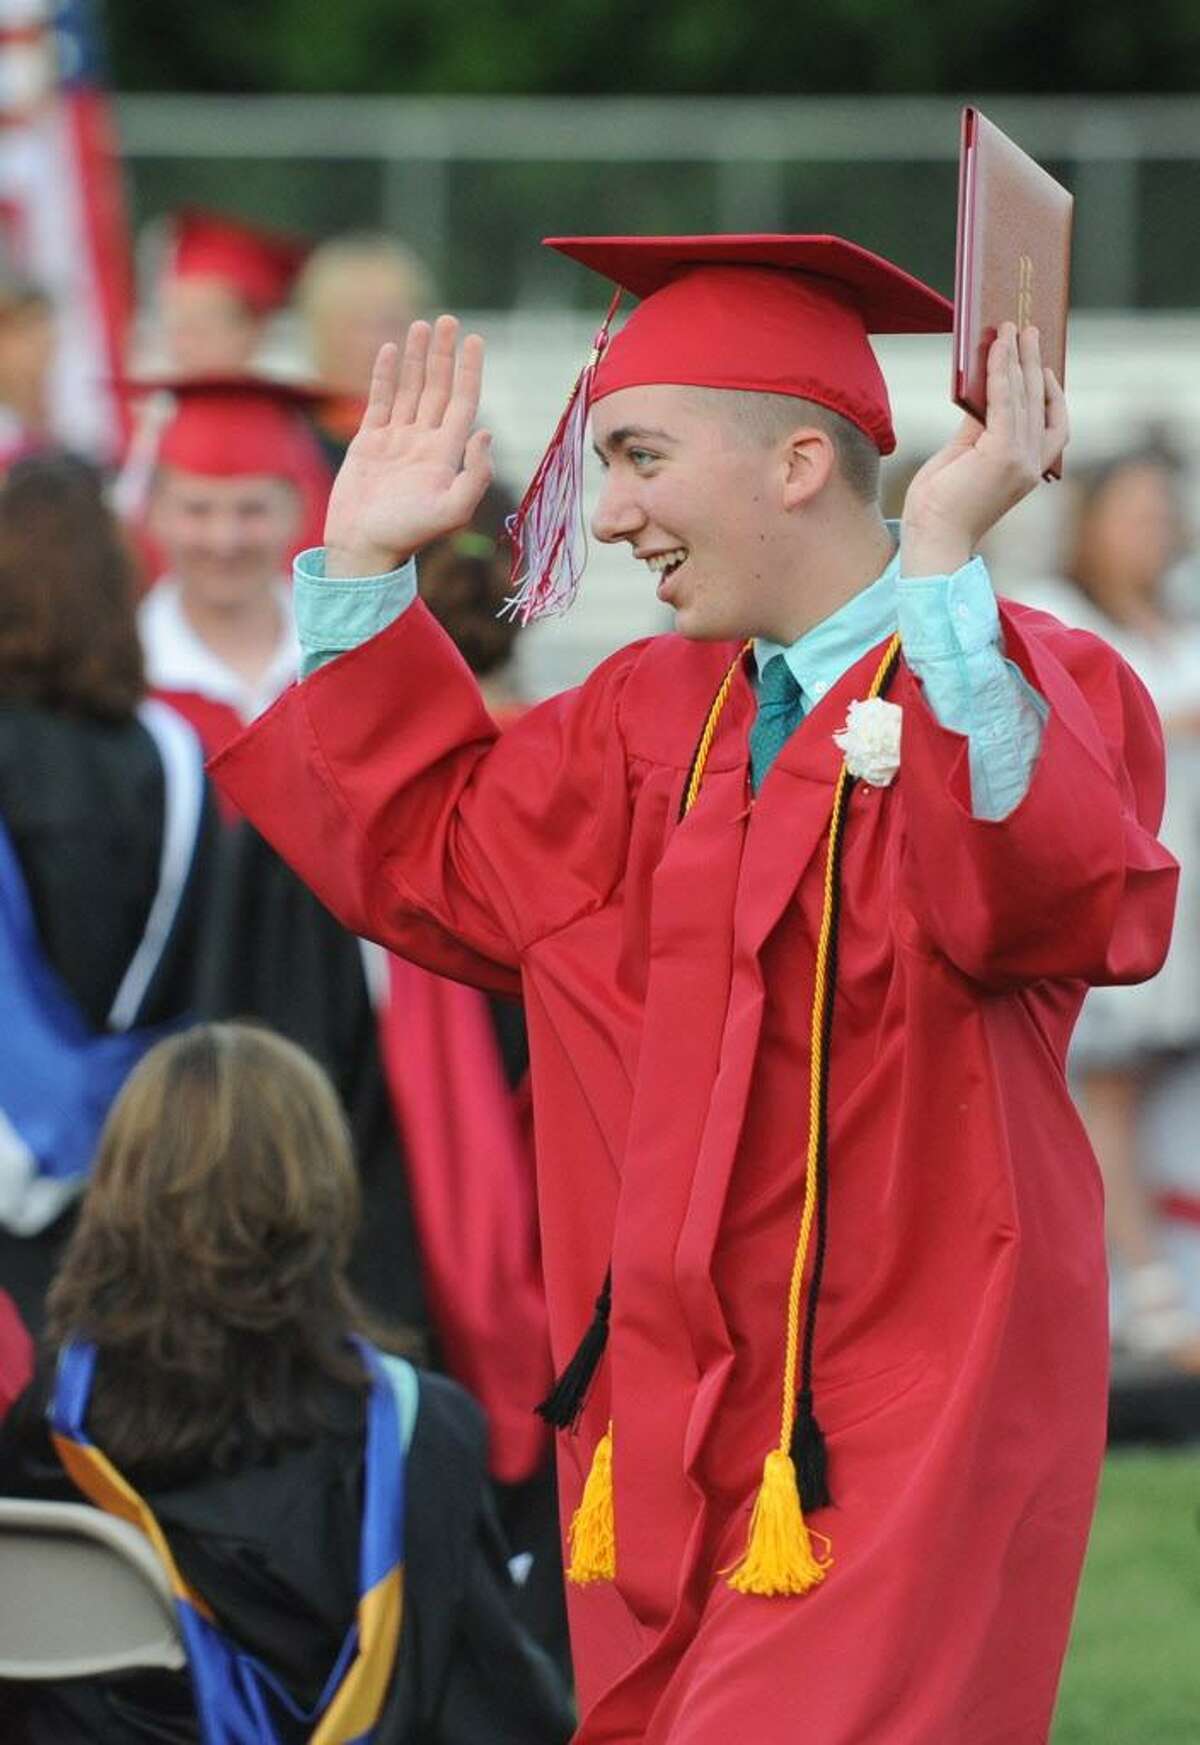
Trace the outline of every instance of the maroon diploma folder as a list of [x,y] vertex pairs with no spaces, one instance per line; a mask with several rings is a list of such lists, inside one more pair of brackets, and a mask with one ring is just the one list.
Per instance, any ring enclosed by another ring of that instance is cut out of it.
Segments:
[[[952,399],[981,421],[985,418],[987,353],[1001,322],[1038,326],[1042,361],[1053,370],[1060,383],[1064,381],[1073,196],[976,109],[967,106],[963,113],[955,277]],[[1059,477],[1062,465],[1051,470]]]

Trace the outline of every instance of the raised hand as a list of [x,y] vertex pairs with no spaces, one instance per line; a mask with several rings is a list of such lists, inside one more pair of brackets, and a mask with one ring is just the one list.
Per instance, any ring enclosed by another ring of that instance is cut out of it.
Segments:
[[490,434],[473,429],[480,399],[484,346],[479,335],[469,335],[458,349],[458,321],[443,314],[432,327],[421,320],[410,325],[402,357],[396,344],[386,344],[377,355],[364,416],[331,489],[325,525],[327,577],[369,576],[389,571],[434,539],[467,525],[492,477]]
[[968,561],[980,540],[1005,512],[1027,495],[1062,454],[1069,433],[1065,396],[1053,373],[1041,365],[1038,330],[1028,326],[1019,335],[1014,324],[1004,323],[991,347],[988,360],[986,425],[968,416],[953,439],[916,473],[906,494],[901,523],[902,575],[950,574]]

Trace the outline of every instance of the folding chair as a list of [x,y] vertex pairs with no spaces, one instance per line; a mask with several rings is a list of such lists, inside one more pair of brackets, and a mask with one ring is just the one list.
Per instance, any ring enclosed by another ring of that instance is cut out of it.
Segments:
[[183,1669],[186,1661],[167,1578],[150,1543],[136,1527],[87,1505],[0,1499],[0,1681],[60,1680],[145,1668]]

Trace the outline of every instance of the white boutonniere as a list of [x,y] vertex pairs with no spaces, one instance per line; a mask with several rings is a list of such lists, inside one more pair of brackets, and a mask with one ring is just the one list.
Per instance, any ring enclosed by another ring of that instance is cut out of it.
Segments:
[[891,784],[900,766],[902,708],[898,705],[879,697],[853,701],[849,704],[845,727],[831,735],[843,755],[850,775],[873,787],[882,787]]

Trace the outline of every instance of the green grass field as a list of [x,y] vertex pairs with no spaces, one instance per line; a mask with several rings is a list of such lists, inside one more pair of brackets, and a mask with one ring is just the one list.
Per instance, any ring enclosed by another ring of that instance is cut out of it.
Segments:
[[1200,1745],[1200,1450],[1183,1453],[1113,1453],[1107,1463],[1052,1735],[1053,1745]]

